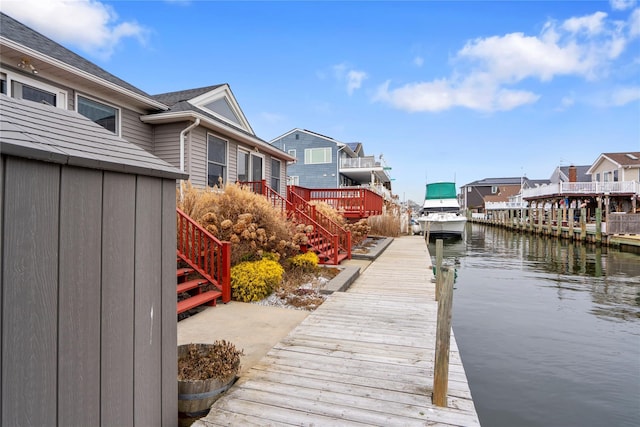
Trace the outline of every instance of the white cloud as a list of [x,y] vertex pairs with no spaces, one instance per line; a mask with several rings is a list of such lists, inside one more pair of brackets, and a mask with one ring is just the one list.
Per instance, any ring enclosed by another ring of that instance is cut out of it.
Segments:
[[125,38],[130,37],[137,39],[140,43],[144,44],[148,33],[147,29],[134,22],[118,22],[118,16],[112,7],[95,0],[2,0],[2,6],[3,12],[60,43],[76,46],[85,52],[105,59],[109,58],[118,44]]
[[333,65],[332,69],[335,77],[339,82],[346,82],[346,89],[348,94],[352,95],[354,91],[358,89],[362,86],[362,82],[368,77],[367,73],[363,71],[353,69],[346,63]]
[[640,87],[628,87],[624,88],[619,88],[611,92],[608,101],[608,105],[617,107],[626,105],[632,102],[640,100]]
[[419,111],[434,112],[459,107],[488,112],[509,110],[525,105],[537,102],[541,95],[516,86],[527,84],[533,79],[544,83],[560,76],[577,76],[590,81],[607,76],[611,63],[623,53],[629,41],[624,33],[626,28],[635,28],[633,22],[640,22],[640,13],[632,12],[629,24],[619,21],[607,20],[607,13],[597,12],[590,15],[570,18],[559,24],[553,21],[547,22],[538,36],[513,33],[470,40],[458,51],[454,58],[455,69],[450,77],[441,78],[428,82],[414,82],[393,89],[389,81],[378,87],[374,100],[389,103],[398,109],[414,112]]
[[365,72],[361,71],[354,70],[350,70],[347,74],[347,91],[350,96],[355,90],[360,88],[363,80],[367,78],[367,74]]
[[633,10],[630,16],[628,25],[629,27],[629,38],[635,38],[640,36],[640,8]]
[[631,8],[635,6],[636,2],[636,0],[610,0],[609,2],[613,10],[626,10]]

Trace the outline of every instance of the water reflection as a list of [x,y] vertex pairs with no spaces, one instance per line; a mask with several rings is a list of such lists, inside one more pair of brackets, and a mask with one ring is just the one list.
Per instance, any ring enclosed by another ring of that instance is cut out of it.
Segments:
[[[527,276],[543,282],[542,286],[554,287],[558,289],[557,297],[561,299],[569,297],[568,292],[590,292],[593,305],[592,314],[612,320],[621,320],[640,319],[640,255],[634,253],[622,252],[617,249],[559,239],[553,237],[515,233],[506,229],[472,224],[467,224],[472,228],[466,233],[467,239],[445,243],[445,256],[460,260],[467,255],[467,262],[475,268],[488,269],[496,268],[507,269],[520,269]],[[435,245],[430,245],[430,252],[435,255]],[[504,258],[510,258],[511,262],[505,263]],[[474,257],[479,258],[480,262],[475,262]],[[487,254],[493,255],[488,259]]]
[[[458,260],[458,277],[453,303],[454,329],[482,425],[531,427],[562,426],[635,426],[640,418],[640,292],[640,255],[603,247],[514,232],[499,228],[469,223],[464,241],[444,242],[444,260]],[[435,259],[435,243],[430,243],[429,251]]]

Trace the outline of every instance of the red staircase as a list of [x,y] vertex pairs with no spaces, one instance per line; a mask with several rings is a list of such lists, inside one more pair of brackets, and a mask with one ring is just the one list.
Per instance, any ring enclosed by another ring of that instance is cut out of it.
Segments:
[[242,182],[238,184],[246,186],[254,192],[261,194],[271,201],[272,205],[283,212],[297,223],[312,226],[313,231],[306,234],[309,240],[307,250],[311,250],[317,254],[321,264],[337,265],[345,259],[351,259],[351,232],[346,230],[329,218],[319,212],[305,200],[293,192],[288,191],[288,198],[284,197],[267,185],[265,180],[260,181]]
[[230,271],[230,243],[220,241],[208,232],[182,211],[178,207],[177,212],[177,261],[189,267],[177,267],[177,294],[187,297],[177,302],[177,313],[179,314],[204,304],[215,306],[216,302],[220,297],[223,303],[231,301]]

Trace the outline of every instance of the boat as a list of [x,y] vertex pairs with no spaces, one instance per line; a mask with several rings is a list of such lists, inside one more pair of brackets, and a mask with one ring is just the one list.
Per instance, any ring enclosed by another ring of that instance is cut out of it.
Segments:
[[456,186],[454,182],[427,183],[426,188],[425,200],[417,220],[421,227],[422,232],[430,237],[439,238],[453,238],[462,237],[467,219],[461,212],[460,205],[457,198],[456,190]]

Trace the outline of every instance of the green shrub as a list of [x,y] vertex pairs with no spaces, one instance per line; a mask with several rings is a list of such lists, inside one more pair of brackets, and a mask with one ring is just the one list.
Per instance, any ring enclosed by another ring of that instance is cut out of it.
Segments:
[[231,281],[232,295],[235,300],[245,302],[258,301],[266,297],[273,292],[273,289],[281,282],[284,271],[282,267],[278,262],[267,259],[263,259],[258,261],[249,261],[238,264],[231,268]]
[[312,272],[317,269],[319,260],[317,255],[313,252],[310,251],[303,254],[300,254],[288,259],[288,262],[291,268],[298,269],[304,272]]

